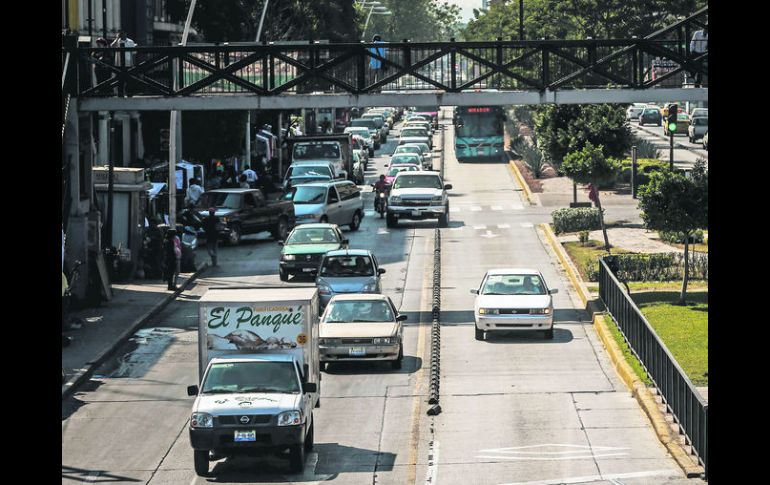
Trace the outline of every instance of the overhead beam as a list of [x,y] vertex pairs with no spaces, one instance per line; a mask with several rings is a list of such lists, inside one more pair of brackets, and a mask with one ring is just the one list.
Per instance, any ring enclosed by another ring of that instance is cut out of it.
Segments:
[[351,94],[307,94],[271,96],[259,96],[251,94],[234,94],[196,95],[181,97],[142,96],[119,98],[79,98],[78,107],[79,111],[109,111],[130,110],[134,111],[207,110],[279,110],[309,108],[328,108],[390,106],[424,106],[431,105],[454,106],[475,106],[615,103],[685,101],[708,101],[708,88],[654,88],[644,90],[622,89],[569,90],[540,92],[534,91],[469,92],[457,93],[435,92],[387,92],[357,95]]

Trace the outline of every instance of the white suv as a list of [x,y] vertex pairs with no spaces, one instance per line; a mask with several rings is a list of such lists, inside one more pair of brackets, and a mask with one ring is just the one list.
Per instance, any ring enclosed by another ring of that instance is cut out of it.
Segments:
[[438,172],[420,171],[414,171],[408,172],[404,171],[397,174],[393,182],[388,200],[387,215],[387,227],[396,227],[399,219],[413,219],[420,220],[428,218],[438,218],[440,227],[447,227],[449,222],[449,203],[446,191],[452,188],[451,184],[444,184]]

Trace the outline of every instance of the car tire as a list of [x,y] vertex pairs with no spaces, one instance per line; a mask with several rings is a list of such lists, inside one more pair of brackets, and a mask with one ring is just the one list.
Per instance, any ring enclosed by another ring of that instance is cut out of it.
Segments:
[[403,358],[403,344],[400,344],[399,349],[399,353],[397,359],[391,362],[391,365],[394,370],[399,370],[402,368]]
[[480,341],[484,341],[484,330],[480,329],[479,328],[475,326],[475,340]]
[[228,238],[228,245],[235,246],[239,244],[242,236],[241,228],[238,224],[231,226],[230,235]]
[[289,448],[289,460],[290,470],[295,473],[300,473],[304,470],[305,462],[305,449],[304,445],[294,445]]
[[285,282],[288,281],[289,277],[288,273],[282,269],[279,268],[279,276],[280,280]]
[[194,467],[195,471],[198,476],[207,476],[209,473],[209,450],[194,450]]
[[443,215],[439,217],[439,227],[445,228],[449,226],[449,207],[447,204],[446,211]]
[[545,338],[545,339],[549,340],[553,340],[554,338],[554,329],[553,327],[544,332]]
[[389,213],[388,213],[386,217],[386,226],[389,228],[396,228],[398,225],[398,219],[393,216]]
[[349,225],[351,231],[356,231],[359,229],[361,221],[361,216],[360,211],[357,210],[354,214],[350,224]]
[[288,235],[288,220],[284,217],[280,217],[276,225],[271,232],[272,237],[276,240],[281,240],[279,241],[285,240]]
[[311,424],[310,429],[306,438],[305,439],[304,447],[306,453],[312,451],[314,444],[314,420]]

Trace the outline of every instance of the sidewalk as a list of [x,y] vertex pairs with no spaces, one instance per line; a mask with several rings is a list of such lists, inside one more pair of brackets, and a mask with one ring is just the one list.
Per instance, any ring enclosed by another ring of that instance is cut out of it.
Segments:
[[167,291],[167,282],[158,280],[137,280],[132,282],[112,285],[113,299],[103,302],[101,306],[73,312],[71,316],[82,319],[81,328],[72,328],[64,334],[72,338],[71,345],[62,348],[62,366],[66,373],[67,380],[62,387],[62,400],[76,391],[78,386],[89,379],[97,367],[110,356],[110,354],[131,337],[147,320],[160,311],[195,280],[209,265],[199,263],[199,270],[194,273],[181,273],[177,282],[179,289],[175,292]]

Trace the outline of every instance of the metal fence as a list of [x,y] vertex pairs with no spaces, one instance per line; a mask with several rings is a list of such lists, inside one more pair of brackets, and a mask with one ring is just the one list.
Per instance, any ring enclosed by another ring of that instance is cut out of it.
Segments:
[[657,388],[669,412],[673,415],[681,433],[685,436],[686,443],[691,446],[704,468],[708,479],[708,405],[687,376],[610,269],[602,257],[599,261],[599,295],[634,353]]

